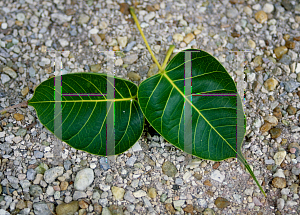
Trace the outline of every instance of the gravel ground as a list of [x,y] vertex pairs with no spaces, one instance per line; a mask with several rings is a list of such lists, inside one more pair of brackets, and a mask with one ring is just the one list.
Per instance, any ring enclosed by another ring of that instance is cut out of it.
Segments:
[[[75,150],[55,138],[39,121],[32,107],[15,109],[0,116],[1,167],[0,176],[0,214],[39,214],[43,215],[84,214],[260,214],[300,214],[299,183],[300,178],[299,113],[300,81],[299,44],[300,2],[285,0],[256,1],[252,0],[166,1],[140,1],[136,6],[136,13],[148,41],[158,60],[162,63],[169,45],[176,45],[175,52],[189,47],[203,49],[218,58],[236,82],[241,96],[245,92],[245,111],[247,118],[247,133],[243,149],[246,158],[267,194],[266,199],[245,169],[234,158],[219,162],[205,161],[174,148],[147,125],[140,140],[128,151],[115,157],[117,162],[107,165],[105,158]],[[102,0],[96,1],[69,0],[63,1],[5,0],[0,2],[0,109],[29,100],[38,84],[54,75],[54,61],[61,56],[62,74],[87,71],[106,72],[106,51],[115,50],[115,75],[131,80],[137,84],[154,74],[157,70],[128,11],[127,4],[122,1]]]

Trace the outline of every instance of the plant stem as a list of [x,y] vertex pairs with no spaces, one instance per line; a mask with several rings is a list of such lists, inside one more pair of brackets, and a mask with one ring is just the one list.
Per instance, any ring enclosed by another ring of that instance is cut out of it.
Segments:
[[170,57],[171,57],[171,53],[172,54],[175,47],[174,45],[170,45],[170,46],[167,52],[165,59],[163,63],[161,71],[162,70],[163,71],[165,69],[166,65],[167,64]]
[[162,69],[159,63],[155,57],[148,43],[140,26],[137,18],[133,7],[130,7],[130,12],[134,20],[141,35],[147,47],[147,48],[151,55],[153,59],[153,60],[158,67],[160,71]]
[[0,110],[0,114],[3,114],[7,112],[8,110],[20,107],[27,107],[28,106],[28,102],[26,101],[23,102],[12,106],[11,106],[4,109]]

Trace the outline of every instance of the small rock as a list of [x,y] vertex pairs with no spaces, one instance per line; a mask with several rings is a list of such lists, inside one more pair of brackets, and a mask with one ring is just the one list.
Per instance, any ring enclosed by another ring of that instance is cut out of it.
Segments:
[[74,183],[74,187],[76,190],[80,190],[82,191],[86,189],[89,185],[91,185],[94,180],[94,174],[93,170],[89,168],[85,168],[77,173]]
[[171,214],[175,214],[176,211],[175,210],[171,203],[167,203],[165,206],[167,211],[171,213]]
[[26,202],[25,204],[24,200],[21,199],[21,201],[20,199],[16,205],[16,208],[21,210],[25,208],[26,208]]
[[85,192],[81,191],[75,191],[73,195],[73,200],[77,200],[82,198],[86,198],[87,196],[87,194]]
[[88,15],[84,14],[80,14],[78,21],[78,24],[85,24],[89,21],[90,17]]
[[260,129],[262,133],[269,131],[271,128],[272,127],[270,123],[264,123],[264,124]]
[[206,180],[202,183],[207,186],[212,186],[212,183],[208,180]]
[[162,166],[162,169],[163,173],[170,177],[175,177],[176,173],[177,173],[177,169],[173,163],[169,161],[165,161]]
[[283,55],[287,53],[288,51],[287,47],[285,46],[281,46],[276,48],[275,47],[274,52],[275,54],[277,59],[281,59]]
[[267,115],[269,116],[264,117],[264,121],[265,121],[271,124],[271,126],[276,126],[278,124],[278,120],[275,116]]
[[128,64],[132,64],[136,61],[138,60],[138,55],[136,54],[130,54],[132,55],[128,55],[124,58],[123,59],[124,63]]
[[195,37],[196,36],[192,33],[190,33],[186,35],[183,40],[186,44],[189,44]]
[[185,213],[189,213],[193,214],[194,209],[193,205],[189,204],[188,203],[184,209],[183,207],[183,211],[187,212]]
[[139,74],[140,73],[136,73],[131,71],[130,73],[129,71],[127,75],[128,77],[129,78],[133,81],[139,81],[141,78]]
[[127,43],[127,36],[123,36],[125,37],[119,37],[117,38],[120,48],[122,48],[126,47]]
[[249,41],[247,42],[249,46],[251,49],[255,49],[256,48],[256,44],[253,40],[249,39],[251,40],[247,40]]
[[137,190],[139,191],[133,192],[134,197],[138,198],[141,197],[145,196],[148,194],[146,192],[142,190]]
[[285,64],[285,67],[282,67],[283,65],[281,67],[284,71],[288,73],[290,72],[290,68],[287,66],[290,65],[291,61],[291,57],[287,54],[284,54],[280,60],[279,61],[280,63]]
[[91,72],[92,72],[96,73],[100,71],[101,67],[101,64],[94,64],[96,65],[92,65],[90,66]]
[[300,85],[300,83],[290,80],[291,81],[285,82],[284,81],[285,90],[290,93],[297,89]]
[[286,186],[286,180],[283,178],[279,177],[275,177],[272,181],[272,185],[277,188],[285,188]]
[[148,196],[153,199],[156,198],[157,195],[156,190],[155,188],[150,188],[148,191]]
[[100,214],[102,211],[102,206],[97,203],[96,202],[93,206],[94,210],[96,214]]
[[296,114],[297,110],[296,108],[290,105],[286,108],[288,109],[286,111],[290,114],[288,115],[292,115]]
[[289,49],[294,49],[296,44],[294,41],[286,41],[285,46]]
[[252,14],[252,10],[249,6],[245,6],[243,9],[243,10],[247,15],[251,16]]
[[62,181],[60,185],[60,188],[62,191],[67,190],[69,183],[66,181]]
[[274,139],[278,138],[281,134],[282,130],[279,128],[272,128],[270,131],[271,137]]
[[10,77],[15,78],[17,77],[17,73],[12,69],[9,67],[4,67],[3,70],[3,72],[10,76]]
[[284,160],[286,155],[286,151],[280,151],[276,153],[273,158],[274,158],[275,162],[275,164],[279,166],[283,161]]
[[156,64],[152,64],[150,67],[148,72],[147,75],[148,78],[152,76],[157,74],[159,70]]
[[21,91],[22,96],[24,96],[24,97],[28,94],[29,90],[29,87],[24,87]]
[[25,19],[25,15],[22,13],[18,13],[16,17],[18,21],[23,22]]
[[49,184],[53,182],[57,177],[62,175],[63,174],[63,170],[64,168],[60,166],[59,166],[57,167],[56,167],[46,170],[44,174],[44,180]]
[[39,197],[43,192],[42,188],[38,185],[31,185],[29,191],[30,195],[34,197]]
[[220,197],[219,197],[215,200],[214,204],[215,204],[217,208],[224,208],[230,205],[230,203],[227,199]]
[[225,175],[221,174],[219,170],[216,170],[212,172],[210,178],[211,176],[211,179],[215,180],[222,183],[225,178]]
[[259,23],[263,23],[267,21],[268,17],[266,13],[263,11],[257,11],[259,12],[255,13],[255,18]]
[[60,39],[58,40],[61,46],[64,47],[68,46],[69,45],[69,41],[65,39]]
[[40,174],[44,174],[46,170],[47,170],[50,168],[46,165],[48,164],[42,163],[41,162],[39,166],[35,168],[36,173]]
[[268,91],[273,91],[276,87],[278,83],[278,82],[277,80],[273,78],[271,78],[267,79],[264,83],[264,85]]
[[239,14],[237,9],[235,8],[231,8],[229,9],[228,9],[226,14],[228,18],[236,18],[234,17],[238,16],[238,14]]
[[173,35],[173,40],[174,38],[175,42],[179,42],[183,41],[184,38],[182,34],[177,33]]
[[[54,208],[54,204],[53,203],[37,202],[39,203],[35,203],[33,204],[34,214],[37,215],[53,215]],[[62,214],[58,214],[56,215],[60,215]]]
[[87,209],[89,205],[88,204],[88,203],[83,200],[80,200],[78,203],[80,208],[85,209]]
[[89,31],[90,34],[98,34],[99,30],[95,28],[91,29]]
[[291,0],[282,0],[281,3],[282,6],[288,11],[289,11],[293,10],[293,6],[290,1]]
[[280,198],[278,199],[277,200],[277,208],[278,210],[282,210],[284,207],[285,202],[284,199]]
[[56,211],[57,215],[72,215],[79,210],[79,205],[78,201],[73,201],[67,204],[65,203],[62,203],[56,207]]
[[126,191],[122,188],[118,188],[120,187],[113,186],[111,189],[112,193],[116,200],[120,200],[123,199],[125,192]]
[[136,41],[131,41],[131,42],[127,44],[126,49],[125,47],[124,52],[129,52],[133,47],[136,43]]
[[206,208],[203,212],[203,215],[215,215],[214,211],[210,208]]
[[20,121],[24,119],[24,115],[17,113],[16,114],[15,112],[14,117],[17,121]]
[[109,209],[112,215],[124,215],[123,210],[123,206],[119,205],[120,206],[113,204],[109,206]]
[[101,30],[108,28],[106,27],[108,26],[106,22],[102,21],[101,20],[99,27]]
[[289,187],[291,192],[295,194],[299,193],[298,192],[298,189],[299,185],[295,183],[293,184]]
[[37,27],[37,26],[39,22],[39,18],[37,16],[33,15],[33,17],[32,15],[29,21],[29,25],[34,28]]
[[96,45],[99,45],[101,42],[102,41],[100,36],[97,34],[92,34],[91,37],[92,42]]
[[274,8],[273,4],[269,3],[267,3],[263,6],[263,10],[265,13],[269,13],[273,12]]
[[1,78],[2,84],[4,84],[10,81],[10,77],[9,76],[5,74],[1,74]]

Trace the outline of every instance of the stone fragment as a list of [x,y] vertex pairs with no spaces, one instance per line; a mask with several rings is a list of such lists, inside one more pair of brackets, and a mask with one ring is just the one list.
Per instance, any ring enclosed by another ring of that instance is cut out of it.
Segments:
[[63,170],[64,168],[60,166],[59,166],[57,167],[56,167],[46,170],[44,174],[44,179],[48,184],[54,182],[57,177],[62,175],[63,174]]
[[173,35],[173,40],[174,38],[175,42],[179,42],[183,41],[184,38],[182,34],[177,33]]
[[146,192],[142,190],[137,190],[139,191],[133,192],[134,197],[138,198],[141,197],[145,196],[148,194]]
[[287,107],[287,113],[288,111],[289,115],[293,115],[296,114],[297,110],[296,108],[290,105]]
[[101,42],[102,41],[100,36],[97,34],[92,34],[91,37],[92,42],[96,45],[99,45]]
[[170,177],[175,177],[176,173],[177,173],[177,169],[173,163],[169,161],[165,161],[162,166],[162,169],[163,173]]
[[148,78],[152,76],[157,74],[159,70],[156,64],[152,64],[150,67],[148,72],[147,75]]
[[90,168],[85,168],[77,173],[74,183],[74,188],[77,190],[83,191],[84,190],[90,185],[91,185],[94,180],[94,173],[92,169]]
[[100,71],[101,67],[101,64],[95,64],[90,66],[91,72],[92,72],[96,73]]
[[272,181],[272,185],[277,188],[281,188],[281,189],[286,187],[286,179],[284,178],[279,177],[275,177]]
[[211,176],[211,179],[215,180],[222,183],[225,178],[225,175],[221,174],[219,170],[216,170],[212,172],[210,178]]
[[275,47],[274,52],[275,54],[277,59],[281,59],[283,55],[287,53],[288,52],[288,48],[285,46],[281,46],[276,48]]
[[89,21],[90,17],[88,15],[84,14],[80,14],[78,21],[78,24],[85,24]]
[[12,116],[18,121],[20,121],[24,119],[24,115],[17,113],[16,113]]
[[289,49],[294,49],[296,44],[294,41],[286,41],[285,46]]
[[263,7],[263,11],[266,13],[270,13],[273,12],[274,8],[274,5],[270,3],[266,3]]
[[278,138],[281,134],[282,130],[279,128],[272,128],[270,131],[271,137],[274,139]]
[[166,203],[165,207],[167,211],[171,213],[171,214],[175,214],[176,211],[175,210],[171,203]]
[[284,160],[286,155],[286,151],[280,151],[276,153],[273,158],[274,158],[275,162],[275,164],[279,166],[283,161]]
[[124,196],[125,192],[126,191],[122,188],[118,188],[120,187],[113,186],[111,189],[112,193],[116,200],[122,200]]
[[128,41],[127,36],[121,37],[119,36],[117,39],[119,45],[121,49],[126,47],[127,43],[127,39]]
[[189,44],[195,37],[196,36],[192,33],[188,33],[190,34],[187,34],[183,40],[186,44]]
[[214,204],[215,204],[217,208],[221,208],[221,209],[226,207],[230,205],[230,203],[227,199],[220,197],[219,197],[215,200]]
[[[32,205],[34,210],[34,214],[37,215],[53,215],[54,208],[54,204],[53,203],[39,202],[37,203],[35,203]],[[58,214],[56,215],[60,215],[62,214]]]
[[10,77],[15,78],[17,77],[17,74],[12,68],[8,67],[4,67],[3,70],[3,72],[10,76]]
[[249,39],[251,40],[247,40],[249,41],[247,42],[249,46],[251,49],[255,49],[256,48],[256,44],[253,40]]
[[56,211],[57,215],[72,215],[79,210],[79,205],[78,201],[73,201],[67,204],[65,203],[62,203],[56,207]]
[[259,23],[263,23],[267,21],[268,17],[266,13],[263,11],[257,11],[259,12],[255,13],[255,18]]
[[130,54],[132,55],[128,55],[124,58],[123,59],[124,63],[128,64],[132,64],[136,61],[138,60],[138,55],[136,54]]
[[271,124],[271,126],[276,126],[278,124],[278,120],[275,116],[267,115],[269,116],[264,117],[264,121],[265,121]]
[[148,196],[153,199],[156,198],[157,194],[156,189],[152,187],[153,188],[149,188],[148,192]]
[[139,81],[141,78],[139,74],[140,73],[136,73],[131,71],[132,72],[128,72],[127,76],[129,76],[127,77],[133,81]]
[[270,79],[267,79],[264,83],[265,88],[269,91],[273,91],[276,87],[278,83],[278,82],[277,80],[273,78],[268,78]]

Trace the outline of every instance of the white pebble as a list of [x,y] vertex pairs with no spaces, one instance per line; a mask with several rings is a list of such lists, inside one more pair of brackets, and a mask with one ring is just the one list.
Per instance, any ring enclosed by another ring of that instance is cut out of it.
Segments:
[[272,4],[268,3],[266,3],[263,8],[263,11],[267,13],[271,13],[274,9],[274,6]]
[[1,26],[1,28],[5,30],[5,28],[6,30],[8,26],[7,23],[2,23]]

